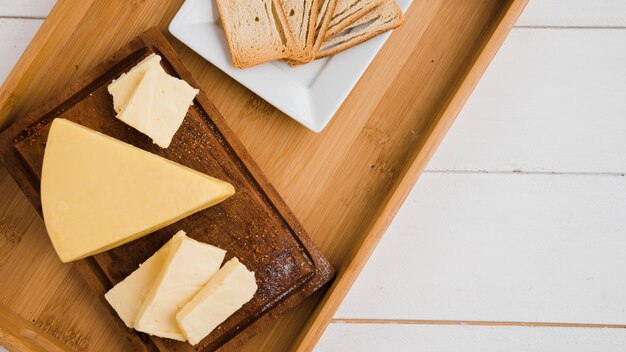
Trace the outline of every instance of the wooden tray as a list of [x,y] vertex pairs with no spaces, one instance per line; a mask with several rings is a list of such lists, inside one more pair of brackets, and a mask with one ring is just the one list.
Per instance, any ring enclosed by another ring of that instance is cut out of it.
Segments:
[[[112,81],[152,53],[158,53],[167,72],[186,81],[195,87],[199,86],[177,57],[173,49],[158,29],[152,28],[119,50],[110,58],[35,111],[20,119],[0,135],[0,158],[20,187],[40,214],[39,187],[44,151],[50,124],[54,118],[65,118],[194,169],[227,181],[235,186],[236,193],[223,203],[195,214],[140,239],[106,252],[76,262],[87,283],[109,308],[103,294],[127,276],[164,244],[180,229],[185,230],[189,236],[227,250],[226,261],[236,255],[250,270],[255,272],[259,288],[253,299],[196,346],[172,340],[149,336],[130,329],[125,329],[128,338],[138,350],[181,351],[207,351],[221,348],[225,350],[236,348],[271,320],[299,303],[332,278],[333,269],[314,244],[224,121],[222,117],[203,93],[198,95],[169,148],[161,149],[146,136],[114,118],[113,101],[106,88]],[[121,319],[117,319],[123,329],[124,325]],[[110,312],[115,317],[115,312],[111,307]]]
[[[408,12],[406,24],[394,33],[323,133],[315,134],[300,126],[208,63],[179,42],[171,40],[177,53],[255,160],[318,246],[337,270],[337,276],[329,290],[314,295],[244,345],[242,351],[310,350],[316,342],[422,170],[526,4],[526,0],[434,0],[414,2]],[[129,350],[123,331],[85,284],[73,267],[61,264],[49,243],[42,222],[5,171],[0,168],[0,197],[9,201],[0,203],[0,281],[4,284],[0,291],[0,331],[3,343],[43,350]],[[144,30],[155,25],[164,30],[182,2],[153,0],[131,1],[88,0],[82,1],[60,0],[6,81],[0,93],[0,121],[8,122],[34,109]]]

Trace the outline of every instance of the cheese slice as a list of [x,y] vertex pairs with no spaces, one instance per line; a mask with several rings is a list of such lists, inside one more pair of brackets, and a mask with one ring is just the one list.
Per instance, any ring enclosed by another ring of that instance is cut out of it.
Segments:
[[257,289],[254,273],[248,270],[237,258],[233,258],[224,265],[177,315],[176,319],[181,330],[191,345],[197,344],[212,331],[246,303],[251,300]]
[[113,81],[107,88],[109,92],[113,97],[113,103],[115,112],[119,113],[127,104],[148,69],[156,69],[165,72],[160,64],[161,58],[158,54],[151,54],[126,73],[122,74],[119,78]]
[[180,237],[185,237],[185,232],[181,230],[177,233],[171,239],[127,277],[112,288],[105,294],[105,298],[114,309],[126,325],[130,328],[134,328],[134,324],[142,304],[154,282],[164,265],[168,257],[172,243],[178,241]]
[[194,295],[219,269],[225,255],[225,251],[216,247],[185,237],[179,238],[173,243],[168,256],[160,272],[141,307],[135,323],[135,329],[152,335],[184,341],[185,338],[178,326],[176,315],[179,311]]
[[169,75],[162,70],[159,65],[159,68],[148,68],[125,107],[117,115],[118,119],[148,136],[158,145],[163,148],[169,147],[173,137],[181,125],[194,98],[200,91],[192,87],[185,81]]
[[41,182],[42,209],[48,234],[61,260],[66,262],[78,259],[107,250],[133,240],[179,220],[191,214],[223,201],[234,193],[234,188],[228,183],[206,175],[77,124],[64,119],[55,119],[51,125],[44,155]]

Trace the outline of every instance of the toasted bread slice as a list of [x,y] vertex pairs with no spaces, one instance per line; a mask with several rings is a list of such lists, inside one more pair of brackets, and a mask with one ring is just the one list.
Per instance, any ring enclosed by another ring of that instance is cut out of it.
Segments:
[[384,3],[368,14],[356,21],[342,32],[336,35],[325,42],[317,53],[315,58],[317,59],[332,55],[352,47],[386,31],[396,28],[404,22],[404,17],[402,11],[398,6],[395,0],[384,0]]
[[224,29],[234,67],[244,68],[270,61],[291,56],[294,44],[293,36],[287,24],[287,20],[279,0],[257,0],[253,1],[243,0],[217,0],[217,5],[222,25]]
[[295,66],[307,63],[313,60],[317,52],[322,45],[326,36],[326,32],[331,20],[338,0],[319,0],[317,4],[318,8],[317,10],[318,14],[316,19],[315,34],[313,44],[313,50],[314,54],[306,60],[298,59],[286,59],[284,61],[293,66]]
[[373,10],[382,4],[384,0],[337,0],[337,4],[333,16],[329,25],[325,36],[325,40],[328,39],[341,32],[353,23]]
[[286,16],[288,25],[294,37],[294,47],[289,59],[307,62],[312,60],[315,54],[313,47],[315,39],[315,28],[318,15],[320,8],[318,4],[321,0],[280,0]]
[[332,19],[338,0],[321,0],[318,4],[319,9],[318,13],[318,17],[316,23],[315,34],[315,38],[313,48],[316,53],[322,45],[326,37],[326,33],[329,25]]

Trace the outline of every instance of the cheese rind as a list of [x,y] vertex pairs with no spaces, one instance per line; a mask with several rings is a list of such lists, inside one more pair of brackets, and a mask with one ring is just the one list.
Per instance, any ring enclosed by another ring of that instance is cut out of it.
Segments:
[[252,298],[257,289],[254,273],[248,270],[236,257],[227,262],[183,308],[175,317],[181,330],[191,345],[196,345],[205,337]]
[[123,122],[150,137],[154,143],[163,148],[169,147],[173,137],[182,124],[188,110],[199,90],[192,87],[185,81],[169,75],[160,68],[148,68],[129,101],[116,117]]
[[114,309],[128,328],[134,328],[135,320],[144,301],[155,280],[159,274],[169,254],[172,243],[178,241],[178,238],[185,236],[185,232],[181,230],[177,233],[164,245],[134,271],[123,280],[118,283],[105,294],[105,298]]
[[106,88],[113,97],[113,103],[115,112],[119,113],[127,104],[148,69],[156,69],[165,72],[160,64],[161,58],[159,55],[153,53],[136,65],[126,73],[122,74],[119,78],[114,81]]
[[44,155],[41,180],[41,197],[43,214],[47,231],[57,253],[63,262],[75,260],[107,250],[133,240],[222,201],[234,194],[234,187],[228,183],[201,173],[64,119],[57,119],[52,121]]
[[176,320],[176,315],[180,310],[196,293],[218,270],[225,256],[225,251],[214,246],[196,241],[185,236],[172,243],[168,257],[141,307],[135,323],[135,329],[153,335],[182,341],[186,340],[180,329]]

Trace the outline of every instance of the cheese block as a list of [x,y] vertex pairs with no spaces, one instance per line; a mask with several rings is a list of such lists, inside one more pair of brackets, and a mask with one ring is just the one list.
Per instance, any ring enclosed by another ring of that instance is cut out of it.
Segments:
[[224,200],[234,193],[234,187],[228,183],[206,175],[77,124],[64,119],[55,119],[51,125],[44,155],[41,180],[41,196],[43,215],[47,231],[57,253],[63,262],[75,260],[107,250],[138,238]]
[[224,265],[177,315],[176,319],[181,330],[191,345],[197,344],[212,331],[246,303],[251,300],[257,289],[254,273],[248,270],[237,258],[233,258]]
[[185,81],[169,75],[162,70],[159,65],[159,68],[148,68],[129,100],[116,117],[120,120],[151,138],[153,142],[163,148],[169,147],[173,137],[181,125],[194,98],[200,91],[192,87]]
[[181,230],[177,233],[171,239],[127,277],[112,288],[105,294],[105,298],[114,309],[126,325],[130,328],[134,328],[134,324],[142,304],[154,282],[164,265],[168,257],[172,243],[178,241],[180,237],[185,236],[185,232]]
[[161,58],[158,54],[151,54],[126,73],[122,74],[119,78],[113,81],[107,88],[113,99],[113,103],[115,112],[119,113],[126,105],[135,91],[140,82],[143,78],[147,70],[151,68],[165,72],[160,64]]
[[172,243],[168,257],[141,307],[135,323],[135,329],[152,335],[184,341],[185,337],[180,330],[175,316],[180,310],[196,293],[218,270],[225,256],[225,251],[205,243],[202,243],[184,236]]

